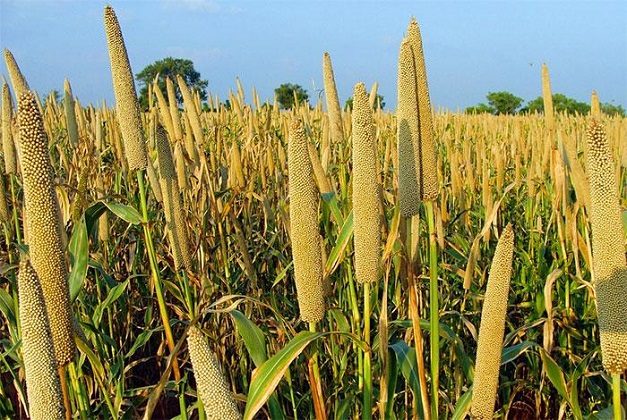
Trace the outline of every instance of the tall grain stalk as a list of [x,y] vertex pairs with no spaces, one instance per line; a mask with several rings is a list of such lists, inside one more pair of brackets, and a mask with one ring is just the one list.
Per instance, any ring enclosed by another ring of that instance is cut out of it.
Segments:
[[[370,347],[371,294],[370,289],[370,283],[376,283],[379,278],[380,253],[381,241],[380,235],[381,229],[379,212],[380,202],[380,195],[377,168],[377,152],[372,111],[364,85],[360,83],[354,87],[354,95],[352,119],[353,169],[353,203],[354,225],[355,266],[357,282],[364,285],[363,294],[364,299],[363,314],[364,324],[363,339]],[[372,371],[371,364],[372,352],[369,347],[364,353],[363,373],[364,381],[364,406],[362,414],[362,419],[372,419]],[[382,347],[388,343],[381,343]]]
[[614,418],[619,420],[621,415],[620,396],[620,374],[627,369],[627,305],[624,300],[627,295],[627,263],[624,251],[624,240],[621,234],[621,224],[618,191],[614,174],[614,163],[604,128],[597,120],[591,120],[588,130],[588,163],[590,190],[590,222],[592,233],[593,281],[595,289],[597,309],[603,364],[605,368],[613,377]]
[[[399,181],[399,204],[403,215],[407,217],[417,215],[419,211],[419,203],[424,201],[429,235],[430,313],[430,332],[431,410],[431,417],[437,420],[438,412],[439,376],[439,301],[437,259],[437,245],[435,227],[434,203],[437,198],[439,190],[435,143],[434,139],[432,117],[421,36],[416,19],[411,19],[406,38],[402,42],[399,60],[397,117],[398,125]],[[425,395],[423,391],[423,406],[427,407],[424,400]],[[411,250],[409,260],[413,259]],[[414,325],[414,331],[420,326]],[[413,238],[409,243],[415,243]],[[423,358],[418,353],[417,358]],[[410,270],[409,277],[413,275]],[[417,333],[416,339],[421,335]]]
[[[299,307],[302,320],[309,323],[309,329],[314,333],[317,329],[316,324],[324,317],[325,309],[322,259],[320,237],[318,230],[318,195],[314,179],[313,169],[308,150],[308,141],[301,121],[293,120],[290,128],[288,150],[290,212],[290,228],[294,266],[294,273]],[[312,393],[314,397],[314,407],[317,419],[326,419],[325,407],[320,380],[317,351],[310,358],[310,372]]]
[[[114,11],[110,6],[106,6],[104,12],[104,21],[111,66],[113,84],[118,113],[118,118],[124,142],[125,154],[130,170],[137,170],[136,174],[139,189],[141,213],[143,221],[142,225],[152,273],[160,313],[168,346],[171,352],[175,350],[175,345],[168,316],[154,244],[148,222],[146,190],[144,183],[144,171],[147,165],[146,147],[139,110],[139,105],[130,65],[120,26]],[[177,358],[173,354],[172,361],[174,376],[177,381],[181,379]]]
[[481,316],[481,322],[479,332],[472,397],[472,415],[475,420],[493,419],[494,406],[497,393],[499,370],[501,363],[502,344],[505,325],[505,320],[512,267],[514,244],[514,232],[510,223],[502,233],[496,248],[490,270]]
[[67,417],[71,416],[65,377],[65,367],[73,360],[76,351],[68,281],[69,275],[62,244],[59,206],[54,189],[53,174],[48,147],[48,139],[43,127],[43,120],[33,94],[27,90],[19,95],[18,110],[18,122],[20,131],[19,152],[22,168],[25,213],[24,226],[28,226],[29,252],[32,266],[40,278],[54,345],[54,352],[57,362]]

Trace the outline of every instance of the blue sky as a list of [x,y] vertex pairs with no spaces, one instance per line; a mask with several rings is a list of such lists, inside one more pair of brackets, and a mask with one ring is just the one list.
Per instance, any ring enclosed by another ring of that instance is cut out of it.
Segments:
[[[427,64],[428,79],[433,106],[457,110],[482,102],[488,92],[505,90],[530,101],[541,94],[541,63],[548,63],[554,93],[562,93],[577,100],[589,102],[591,91],[596,89],[602,102],[613,102],[627,107],[627,1],[314,1],[110,0],[120,22],[134,73],[156,60],[169,56],[191,59],[203,78],[209,81],[209,92],[227,100],[229,89],[236,90],[236,78],[240,78],[249,100],[254,85],[263,100],[273,98],[273,89],[286,82],[301,84],[308,92],[312,103],[316,103],[322,84],[322,56],[325,50],[331,55],[341,103],[348,99],[356,82],[364,82],[369,88],[376,80],[390,110],[395,108],[397,62],[399,46],[411,17],[415,16],[421,28]],[[108,57],[102,18],[106,2],[91,0],[0,0],[0,46],[12,51],[31,87],[44,96],[53,89],[62,90],[64,77],[70,79],[75,96],[84,104],[114,103]],[[7,75],[2,59],[0,74]]]

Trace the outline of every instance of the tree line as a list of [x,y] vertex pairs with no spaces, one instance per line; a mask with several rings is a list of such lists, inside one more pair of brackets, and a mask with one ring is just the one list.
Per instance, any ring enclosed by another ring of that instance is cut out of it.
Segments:
[[[191,60],[170,57],[166,57],[148,65],[135,76],[140,86],[139,99],[140,104],[143,108],[148,109],[148,86],[156,80],[163,93],[167,98],[166,76],[175,82],[177,75],[181,75],[187,86],[196,90],[200,93],[201,100],[206,100],[208,81],[202,78]],[[541,95],[525,104],[523,99],[509,92],[502,91],[500,92],[489,92],[486,97],[487,103],[483,102],[465,109],[465,113],[487,113],[496,115],[505,114],[544,112],[544,102]],[[309,96],[306,90],[300,85],[291,83],[283,83],[274,90],[278,105],[283,109],[292,109],[295,104],[307,101]],[[563,112],[569,114],[587,114],[590,110],[590,105],[568,97],[560,93],[555,93],[553,97],[553,105],[556,112]],[[608,115],[619,115],[624,117],[626,113],[622,106],[611,103],[601,103],[601,110]],[[177,83],[173,83],[178,103],[182,103],[182,97]],[[385,107],[385,101],[382,95],[377,95],[376,106]],[[352,97],[347,99],[344,106],[345,110],[352,108]]]
[[[487,104],[483,102],[465,109],[465,113],[487,113],[496,115],[505,114],[530,113],[544,113],[544,101],[541,95],[522,106],[525,100],[509,92],[502,91],[500,92],[491,92],[486,96]],[[554,111],[560,113],[565,113],[570,115],[581,114],[587,114],[590,110],[590,104],[578,101],[565,95],[560,93],[552,94]],[[626,114],[625,109],[620,105],[616,105],[612,103],[601,103],[601,111],[608,115],[619,115],[624,117]]]

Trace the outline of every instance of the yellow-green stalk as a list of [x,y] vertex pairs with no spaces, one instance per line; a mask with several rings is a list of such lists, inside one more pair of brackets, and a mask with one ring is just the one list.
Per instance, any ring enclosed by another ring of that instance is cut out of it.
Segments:
[[214,420],[231,420],[242,419],[240,414],[228,388],[227,384],[221,372],[219,364],[209,347],[203,335],[202,331],[195,326],[190,326],[187,339],[188,343],[188,348],[196,382],[198,395],[203,404],[207,419]]
[[173,141],[178,141],[183,138],[180,114],[178,106],[175,88],[173,83],[171,79],[166,76],[166,90],[170,113],[174,132],[174,136]]
[[49,320],[45,306],[41,283],[29,260],[25,259],[20,262],[20,268],[18,278],[18,293],[22,343],[22,352],[27,390],[30,418],[34,420],[52,420],[65,418],[65,409],[63,403],[63,396],[55,356]]
[[54,188],[53,175],[48,148],[48,140],[43,128],[43,121],[33,94],[27,91],[20,95],[18,106],[18,121],[20,136],[19,146],[23,180],[25,219],[28,226],[29,248],[31,263],[41,281],[45,301],[50,323],[58,366],[64,366],[73,360],[75,353],[74,333],[68,282],[68,268],[63,250],[59,220],[59,206]]
[[627,294],[627,266],[621,229],[621,221],[618,189],[616,184],[614,163],[604,128],[598,121],[592,119],[588,131],[588,171],[590,187],[590,222],[592,233],[593,283],[595,288],[603,365],[607,371],[613,374],[619,374],[627,369],[627,304],[624,299]]
[[3,223],[9,224],[11,219],[11,215],[7,205],[7,202],[5,194],[4,178],[2,172],[3,162],[0,161],[0,224],[5,224]]
[[[114,11],[110,6],[105,6],[104,21],[110,58],[114,89],[120,126],[125,144],[125,154],[129,169],[137,169],[136,174],[139,188],[141,213],[143,220],[142,226],[145,244],[147,249],[160,314],[164,328],[164,333],[168,347],[171,352],[175,352],[175,343],[171,328],[155,249],[151,230],[148,225],[148,216],[146,192],[143,169],[147,167],[147,154],[138,102],[129,61],[118,21]],[[172,368],[175,380],[180,380],[181,376],[176,355],[172,354]]]
[[13,105],[9,87],[3,76],[2,79],[2,139],[4,163],[4,173],[9,174],[13,174],[17,173],[17,165],[15,147],[12,132]]
[[[204,144],[203,133],[199,115],[192,95],[181,75],[177,75],[177,82],[183,97],[185,112],[186,113],[192,128],[192,132],[196,142],[196,144],[200,145]],[[194,153],[194,150],[188,152]]]
[[157,99],[159,114],[164,124],[165,128],[168,133],[169,137],[173,139],[176,138],[171,115],[169,110],[169,106],[167,101],[163,94],[161,89],[156,79],[153,83],[153,90]]
[[20,94],[24,92],[29,90],[29,86],[18,65],[13,55],[9,50],[5,48],[4,51],[5,61],[10,80],[13,87],[14,95],[15,93],[16,98],[19,98]]
[[343,126],[342,113],[339,101],[335,80],[330,56],[328,52],[324,52],[323,57],[323,83],[326,100],[327,110],[329,118],[332,142],[343,143],[344,139],[344,131]]
[[133,77],[122,33],[115,13],[112,7],[106,6],[104,12],[104,21],[111,68],[118,120],[124,143],[126,159],[131,170],[144,169],[147,164],[146,145],[140,115],[140,109]]
[[471,413],[474,419],[481,420],[492,419],[497,392],[499,371],[501,363],[502,345],[504,333],[507,304],[512,267],[514,244],[514,232],[510,223],[502,233],[496,248],[491,266],[482,310],[478,341],[472,396]]
[[72,93],[71,86],[68,80],[66,78],[64,81],[64,109],[66,120],[68,137],[71,145],[77,145],[79,136],[77,123],[75,111],[75,102]]
[[601,110],[600,103],[597,92],[594,89],[591,96],[591,101],[590,116],[594,119],[598,121],[600,121],[601,117]]
[[544,117],[546,122],[546,126],[550,136],[553,137],[555,132],[555,120],[553,102],[549,73],[547,64],[543,62],[541,71],[542,73],[542,89],[543,95],[544,113]]
[[319,197],[314,180],[313,170],[308,151],[308,141],[301,121],[295,120],[291,123],[288,147],[289,185],[291,238],[295,280],[301,317],[306,322],[314,323],[319,321],[323,318],[325,310],[322,259],[318,226],[318,213]]

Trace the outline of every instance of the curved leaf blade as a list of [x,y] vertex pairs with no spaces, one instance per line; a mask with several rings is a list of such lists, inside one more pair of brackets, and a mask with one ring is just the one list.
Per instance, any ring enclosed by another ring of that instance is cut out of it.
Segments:
[[69,245],[69,251],[73,260],[72,270],[69,276],[70,296],[72,302],[76,299],[81,289],[85,279],[88,267],[89,250],[88,247],[88,237],[85,216],[82,216],[80,222],[75,226]]
[[105,204],[109,210],[113,212],[114,214],[130,224],[137,225],[141,224],[143,221],[142,217],[136,209],[128,205],[123,204],[114,202],[105,202]]
[[251,420],[255,415],[264,405],[282,378],[292,361],[298,357],[307,346],[318,338],[323,334],[306,331],[303,331],[298,334],[280,351],[261,365],[253,376],[249,390],[246,408],[244,415],[244,420]]
[[261,329],[238,310],[233,310],[229,312],[235,323],[237,331],[242,338],[247,349],[253,361],[258,368],[267,360],[266,345],[265,338]]

